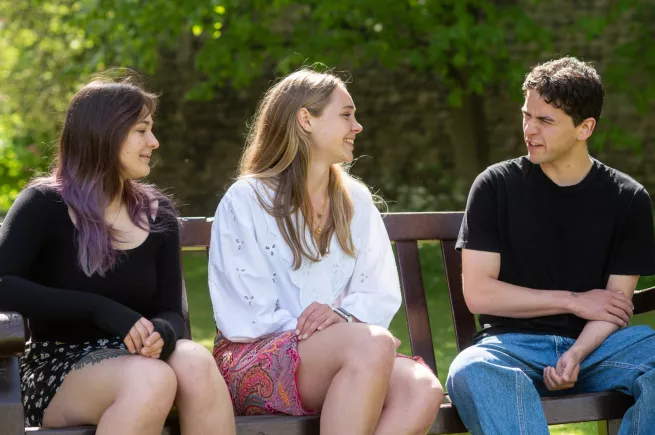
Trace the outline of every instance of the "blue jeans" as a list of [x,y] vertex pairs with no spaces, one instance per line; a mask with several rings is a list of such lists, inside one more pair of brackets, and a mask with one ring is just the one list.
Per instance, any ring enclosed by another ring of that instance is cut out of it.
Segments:
[[581,363],[578,381],[572,389],[549,393],[543,382],[543,371],[546,366],[555,367],[560,356],[571,347],[575,340],[560,336],[513,333],[484,338],[458,355],[451,366],[447,381],[447,386],[450,396],[467,428],[473,435],[512,434],[549,435],[548,429],[539,396],[572,394],[615,390],[634,397],[636,402],[625,414],[619,431],[620,435],[655,434],[655,331],[646,326],[635,326],[621,329],[610,336]]

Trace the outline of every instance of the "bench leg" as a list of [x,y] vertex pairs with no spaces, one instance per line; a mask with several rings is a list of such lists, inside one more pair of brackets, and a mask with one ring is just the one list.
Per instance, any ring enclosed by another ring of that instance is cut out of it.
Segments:
[[24,426],[24,417],[22,404],[19,369],[19,357],[0,357],[0,435],[24,435],[25,431]]
[[612,420],[602,421],[598,422],[598,435],[617,435],[619,432],[619,430],[622,420],[618,419],[614,419],[616,420]]

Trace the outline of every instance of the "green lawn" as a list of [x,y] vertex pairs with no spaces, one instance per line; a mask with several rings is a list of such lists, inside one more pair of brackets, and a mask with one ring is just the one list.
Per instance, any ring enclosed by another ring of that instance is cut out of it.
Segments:
[[[423,278],[428,298],[428,307],[436,359],[440,380],[444,383],[450,365],[456,354],[456,347],[447,289],[439,245],[435,243],[425,243],[420,249],[423,268]],[[212,349],[215,328],[207,284],[207,258],[205,252],[186,252],[184,256],[185,274],[191,319],[193,339]],[[551,426],[551,433],[559,435],[598,435],[597,422],[571,425]],[[390,330],[402,341],[401,352],[410,353],[408,333],[404,308],[402,308],[391,324]],[[635,316],[632,323],[655,325],[655,312],[643,315]],[[655,285],[655,279],[639,281],[639,289]]]

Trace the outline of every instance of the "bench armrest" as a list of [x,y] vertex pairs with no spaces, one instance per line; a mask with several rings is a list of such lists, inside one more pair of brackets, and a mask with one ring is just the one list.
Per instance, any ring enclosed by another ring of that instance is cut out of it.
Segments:
[[655,286],[647,289],[635,291],[633,298],[633,303],[635,307],[634,314],[638,314],[647,312],[655,310]]
[[25,339],[26,339],[24,318],[19,313],[13,312],[4,312],[0,311],[0,357],[17,356],[23,355],[25,347]]

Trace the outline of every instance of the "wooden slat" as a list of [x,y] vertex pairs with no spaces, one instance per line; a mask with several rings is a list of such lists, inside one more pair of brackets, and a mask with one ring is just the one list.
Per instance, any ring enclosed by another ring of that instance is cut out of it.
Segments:
[[618,419],[621,419],[629,407],[634,404],[634,399],[631,397],[618,392],[602,392],[600,393],[590,393],[546,398],[542,399],[542,403],[548,424],[561,424],[590,421]]
[[19,369],[19,358],[14,355],[9,357],[0,357],[0,435],[17,435],[23,432],[24,418],[21,393]]
[[424,213],[389,213],[384,215],[383,219],[390,238],[393,241],[430,240],[456,240],[463,217],[463,212],[426,212]]
[[401,241],[396,243],[401,280],[408,322],[410,339],[413,355],[422,357],[436,374],[437,370],[427,307],[427,302],[422,279],[421,268],[417,241]]
[[205,247],[209,246],[211,235],[212,218],[196,217],[189,217],[185,218],[179,218],[178,222],[180,226],[180,244],[182,248],[195,247]]
[[442,241],[441,244],[446,276],[448,283],[450,301],[456,339],[459,352],[468,347],[472,344],[476,328],[474,315],[469,311],[463,296],[461,262],[461,254],[455,249],[456,241]]
[[655,310],[655,287],[644,289],[645,290],[636,291],[633,298],[633,303],[635,307],[634,314],[638,314]]

